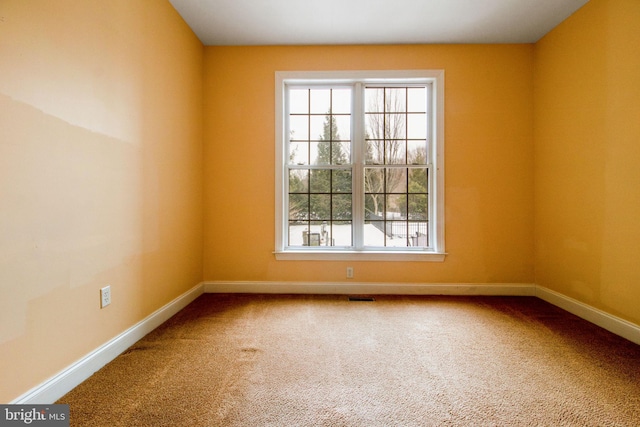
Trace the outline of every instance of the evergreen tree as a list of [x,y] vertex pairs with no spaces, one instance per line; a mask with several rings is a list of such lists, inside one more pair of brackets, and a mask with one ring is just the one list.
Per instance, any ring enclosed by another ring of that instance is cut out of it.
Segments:
[[[310,187],[311,219],[324,221],[339,220],[351,220],[351,195],[352,179],[350,170],[332,169],[315,169],[310,172]],[[340,165],[349,163],[348,155],[344,150],[340,138],[335,117],[328,111],[323,126],[323,134],[319,135],[318,154],[315,164],[320,165]]]
[[[400,199],[400,206],[402,215],[411,220],[427,220],[428,198],[428,175],[428,169],[422,168],[412,168],[408,169],[408,195],[403,195]],[[426,148],[422,148],[414,152],[410,157],[409,162],[415,165],[422,165],[426,164]]]

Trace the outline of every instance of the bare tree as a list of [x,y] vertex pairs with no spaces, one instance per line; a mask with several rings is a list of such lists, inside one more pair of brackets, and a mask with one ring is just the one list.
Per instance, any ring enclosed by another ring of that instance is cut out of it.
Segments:
[[[403,89],[373,88],[367,89],[366,124],[366,164],[373,165],[406,164],[406,114],[406,96]],[[378,216],[384,211],[384,193],[404,192],[406,183],[406,170],[398,168],[381,168],[368,168],[365,178],[365,191],[367,195],[367,202],[365,207],[368,213]]]

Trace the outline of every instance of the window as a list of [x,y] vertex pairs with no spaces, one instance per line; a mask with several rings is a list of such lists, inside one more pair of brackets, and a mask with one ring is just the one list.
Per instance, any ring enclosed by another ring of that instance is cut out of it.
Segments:
[[276,259],[430,260],[443,261],[444,255],[443,72],[436,71],[364,72],[276,72]]

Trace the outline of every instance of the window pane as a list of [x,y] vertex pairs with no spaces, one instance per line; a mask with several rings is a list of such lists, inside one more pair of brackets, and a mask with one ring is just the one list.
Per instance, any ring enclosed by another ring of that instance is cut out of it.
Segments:
[[384,207],[383,205],[384,199],[382,195],[378,194],[366,194],[365,197],[365,219],[370,220],[377,220],[382,219],[383,211]]
[[407,189],[407,169],[403,168],[388,168],[386,172],[386,193],[406,193]]
[[407,227],[407,223],[404,221],[388,221],[386,224],[386,229],[387,235],[386,246],[391,247],[405,247],[409,246],[408,232]]
[[385,131],[384,138],[387,139],[406,139],[406,114],[386,114],[384,117],[385,121],[384,126]]
[[331,170],[312,170],[310,178],[310,193],[331,193],[331,183],[330,179],[331,175]]
[[331,220],[331,195],[327,194],[310,194],[310,218],[314,220]]
[[310,137],[309,140],[330,140],[330,133],[328,133],[328,126],[326,131],[325,128],[325,123],[328,119],[328,116],[320,115],[316,115],[314,116],[310,116],[310,129],[309,133]]
[[367,164],[374,164],[379,165],[384,164],[384,141],[380,140],[368,140],[366,143],[366,152],[365,156]]
[[406,164],[406,141],[402,140],[387,140],[385,146],[386,152],[385,154],[386,164]]
[[335,221],[331,225],[330,232],[331,246],[352,246],[352,223],[349,221]]
[[305,221],[290,221],[288,229],[289,229],[289,246],[303,246],[304,234],[308,232],[308,223]]
[[333,118],[335,127],[336,127],[334,135],[335,135],[335,140],[351,140],[351,116],[345,115],[341,115],[335,116],[334,114]]
[[426,139],[427,135],[427,121],[426,114],[409,114],[407,117],[407,126],[408,130],[407,134],[407,138],[412,139]]
[[330,158],[330,142],[322,141],[318,142],[309,142],[311,165],[328,165]]
[[384,224],[386,224],[382,221],[366,221],[364,228],[364,245],[368,246],[381,247],[385,246],[385,242],[386,238]]
[[332,182],[332,193],[351,193],[352,183],[352,175],[351,170],[333,170],[332,173],[333,177]]
[[406,195],[399,195],[395,194],[391,195],[387,194],[386,197],[386,206],[385,219],[402,219],[406,214]]
[[384,170],[381,168],[365,168],[365,193],[383,193],[385,181],[384,180]]
[[407,163],[415,165],[423,165],[427,164],[426,147],[426,143],[425,139],[420,141],[408,141],[407,144],[408,152],[408,156]]
[[309,89],[291,89],[289,92],[289,113],[308,113],[308,97]]
[[305,141],[309,139],[309,125],[308,116],[304,115],[291,115],[289,119],[290,130],[289,134],[290,140],[301,140]]
[[308,208],[309,196],[306,194],[289,194],[289,220],[301,220],[309,218],[309,212]]
[[427,220],[427,207],[428,203],[427,199],[427,195],[423,194],[408,194],[408,219],[413,220]]
[[331,240],[331,229],[330,222],[326,221],[311,221],[310,225],[311,235],[311,246],[333,246]]
[[307,142],[293,142],[289,144],[289,163],[295,165],[304,165],[308,164],[309,158],[309,146]]
[[384,112],[384,88],[365,88],[365,112],[369,113],[372,112]]
[[385,111],[394,112],[406,112],[406,88],[387,88],[385,91]]
[[334,114],[351,113],[351,89],[346,88],[344,89],[334,89],[332,95],[332,113]]
[[423,88],[408,88],[408,112],[426,112],[426,88],[422,87]]
[[296,169],[289,171],[289,193],[307,193],[309,186],[309,170],[302,170]]
[[409,193],[428,193],[427,180],[428,172],[426,168],[413,168],[409,170],[409,184],[408,189]]
[[385,125],[384,114],[367,114],[365,118],[365,139],[385,139],[385,131],[384,133]]
[[410,246],[419,247],[425,247],[429,245],[428,239],[428,235],[427,222],[419,222],[413,223],[411,222],[408,224],[409,228],[409,242]]
[[311,106],[310,113],[315,114],[325,114],[330,112],[330,105],[331,107],[330,98],[330,89],[312,89],[310,95],[310,102]]
[[352,218],[351,210],[352,206],[352,201],[351,194],[334,194],[332,197],[332,213],[331,220],[351,220]]
[[307,233],[303,233],[304,246],[326,246],[326,233],[327,232],[323,233],[323,222],[311,221],[309,230]]
[[334,142],[332,145],[332,165],[346,165],[350,163],[350,142]]

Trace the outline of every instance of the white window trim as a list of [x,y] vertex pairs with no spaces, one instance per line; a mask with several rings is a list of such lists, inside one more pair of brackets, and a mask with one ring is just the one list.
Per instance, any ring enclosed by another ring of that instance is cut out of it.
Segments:
[[[396,71],[279,71],[275,72],[275,114],[276,118],[275,135],[275,187],[275,256],[277,260],[310,260],[319,261],[323,260],[362,261],[430,261],[441,262],[445,260],[444,195],[444,70],[400,70]],[[307,83],[331,80],[331,83],[350,83],[368,80],[378,82],[397,79],[421,81],[428,80],[433,83],[432,111],[435,116],[433,123],[433,150],[434,174],[431,184],[435,191],[433,225],[435,244],[432,249],[421,251],[413,251],[391,250],[387,251],[373,250],[354,251],[340,250],[322,250],[306,248],[285,249],[286,231],[283,226],[285,213],[288,209],[284,206],[286,185],[283,174],[286,157],[283,131],[285,127],[286,116],[284,112],[285,83]]]

